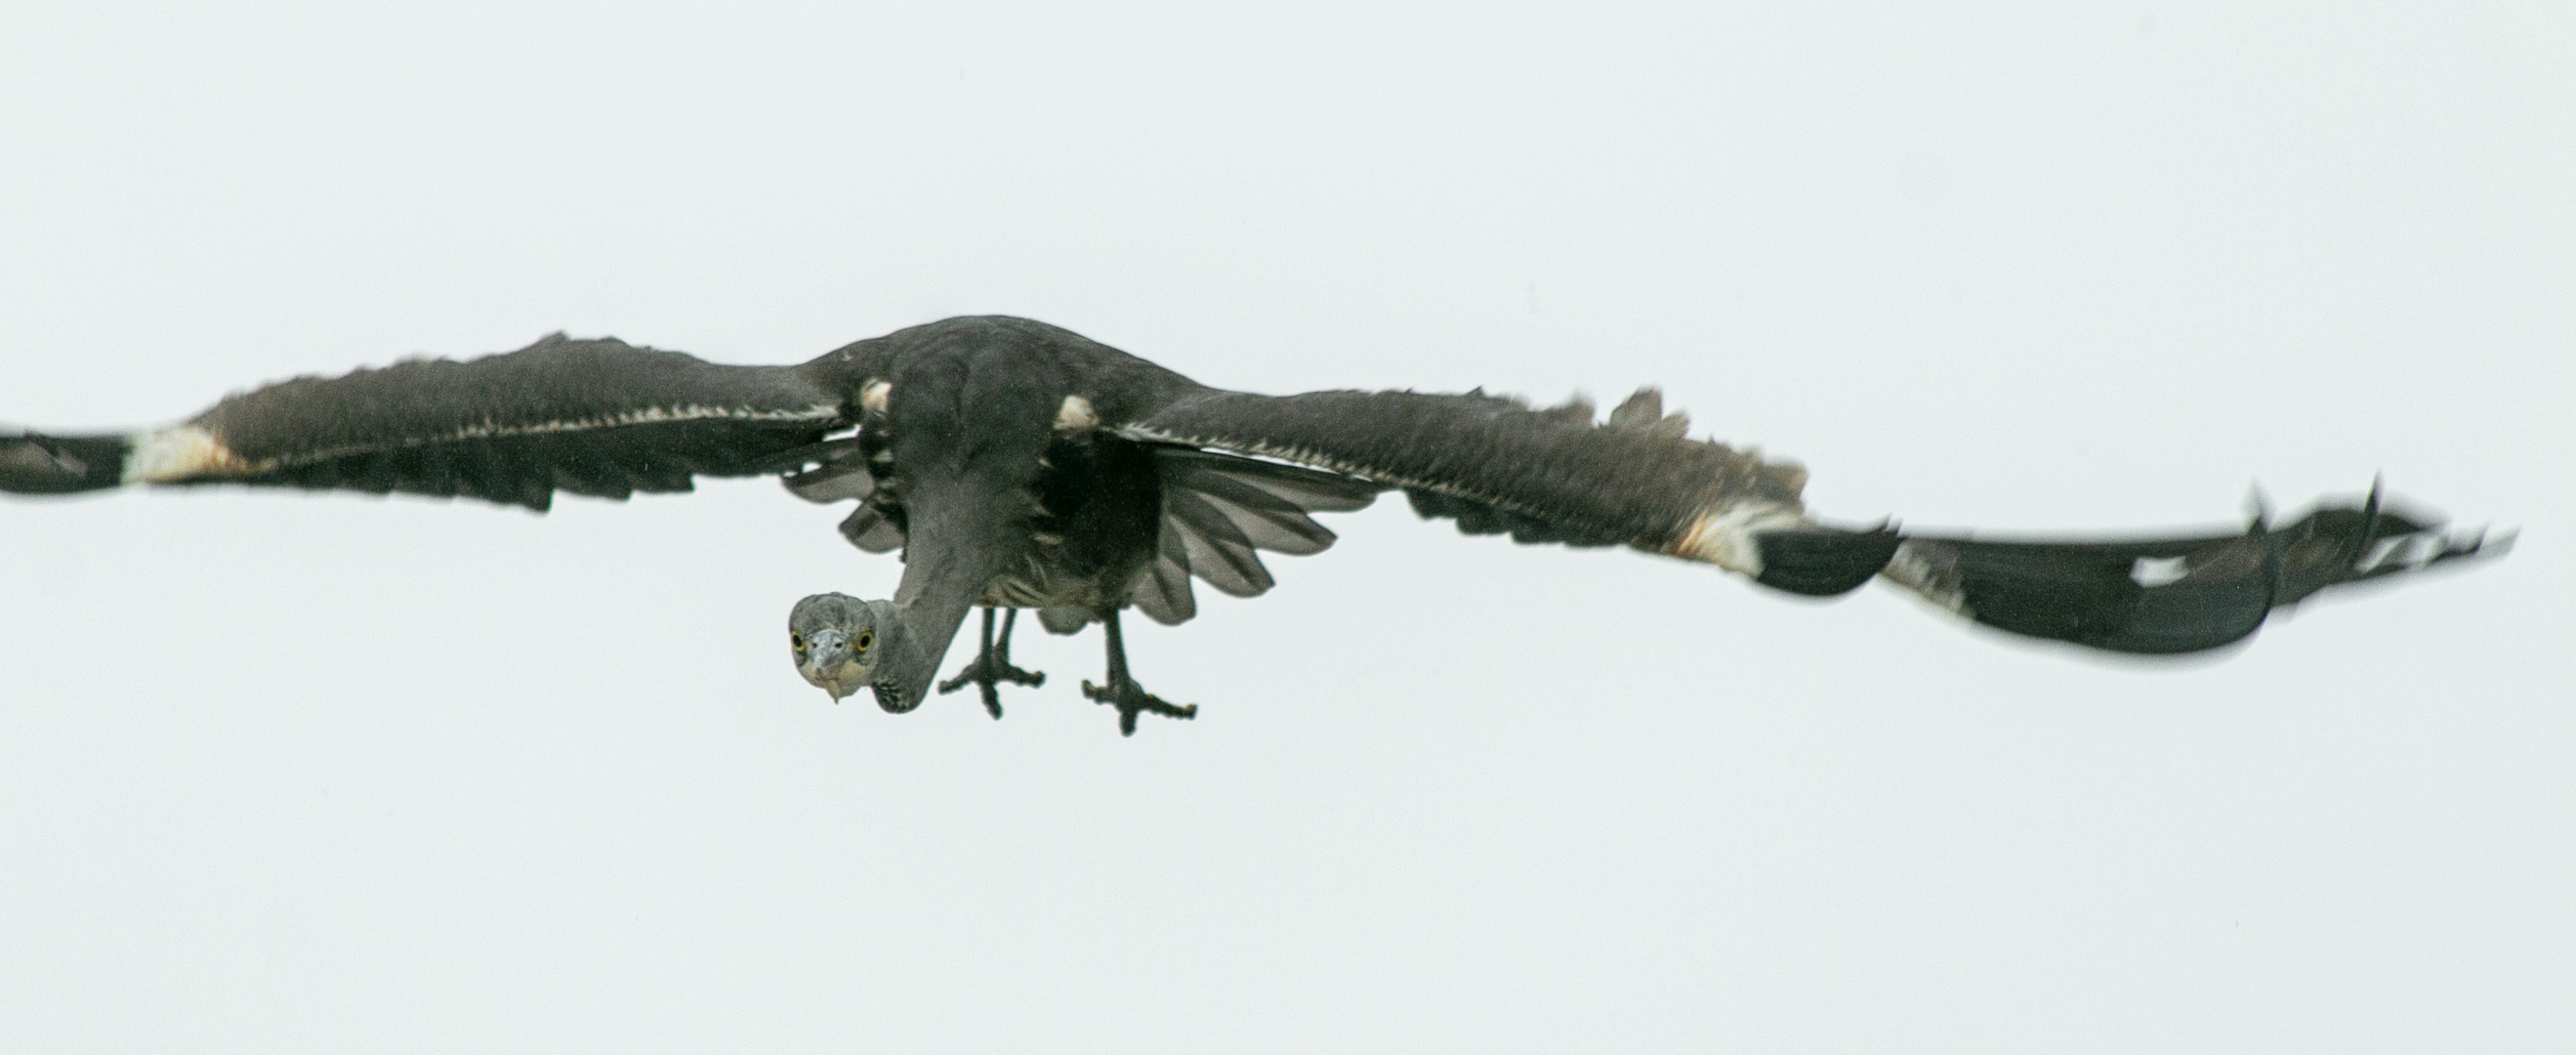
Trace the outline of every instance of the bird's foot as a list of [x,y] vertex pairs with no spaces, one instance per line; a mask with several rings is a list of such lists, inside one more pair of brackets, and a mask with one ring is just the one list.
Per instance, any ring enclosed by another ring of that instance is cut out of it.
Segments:
[[1011,666],[1006,650],[986,651],[975,661],[962,668],[956,676],[939,684],[936,689],[943,694],[952,693],[971,683],[978,686],[983,706],[994,719],[1002,718],[1002,713],[997,684],[1006,681],[1031,687],[1042,686],[1045,674]]
[[1193,719],[1197,710],[1196,705],[1175,706],[1147,692],[1131,678],[1112,676],[1107,686],[1095,686],[1086,679],[1083,684],[1083,695],[1097,702],[1110,705],[1118,709],[1122,736],[1133,736],[1139,713],[1153,713],[1177,719]]

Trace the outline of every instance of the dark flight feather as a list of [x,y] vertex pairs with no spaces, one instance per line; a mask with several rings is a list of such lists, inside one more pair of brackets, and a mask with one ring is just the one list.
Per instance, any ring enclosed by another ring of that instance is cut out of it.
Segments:
[[2357,506],[2327,505],[2285,528],[2257,522],[2243,532],[2110,541],[2000,540],[1876,529],[1850,532],[1820,526],[1762,533],[1763,585],[1816,596],[1844,593],[1876,573],[1963,617],[2012,633],[2136,655],[2186,653],[2221,647],[2254,633],[2276,608],[2287,607],[2327,589],[2497,550],[2482,535],[2455,539],[2438,531],[2436,519],[2390,511],[2375,492]]
[[[523,350],[466,361],[412,360],[332,378],[296,378],[228,397],[189,422],[212,446],[146,475],[140,482],[241,484],[473,497],[545,510],[556,490],[617,500],[639,492],[687,491],[693,475],[749,475],[765,472],[780,453],[814,444],[840,424],[839,397],[805,378],[798,368],[726,366],[608,339],[575,341],[555,334]],[[134,436],[56,437],[0,437],[0,489],[28,492],[93,490],[128,482],[127,460],[154,453],[136,450]],[[145,444],[185,432],[182,427],[141,434]]]
[[1148,568],[1147,576],[1130,595],[1132,603],[1156,622],[1169,626],[1176,626],[1193,618],[1196,612],[1191,570],[1186,550],[1178,532],[1167,530],[1159,533],[1157,555]]
[[1426,515],[1460,517],[1479,530],[1516,530],[1547,541],[1620,542],[1660,552],[1678,544],[1696,517],[1727,500],[1757,499],[1796,509],[1805,471],[1711,442],[1690,440],[1653,430],[1594,426],[1587,404],[1536,412],[1509,400],[1476,394],[1332,391],[1280,397],[1213,391],[1179,401],[1123,430],[1132,437],[1269,457],[1355,475],[1433,497],[1415,502]]

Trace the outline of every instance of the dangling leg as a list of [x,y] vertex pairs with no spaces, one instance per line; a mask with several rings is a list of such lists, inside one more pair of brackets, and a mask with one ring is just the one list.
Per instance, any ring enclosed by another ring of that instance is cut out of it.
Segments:
[[1002,625],[998,645],[995,630],[995,608],[988,606],[984,610],[980,656],[951,679],[940,684],[937,689],[941,694],[951,693],[970,683],[978,685],[985,709],[996,719],[1003,717],[997,687],[998,682],[1005,681],[1036,687],[1043,683],[1044,674],[1021,669],[1010,665],[1008,647],[1010,631],[1016,620],[1017,608],[1012,609]]
[[1194,718],[1197,705],[1175,706],[1144,691],[1129,674],[1117,611],[1112,609],[1100,617],[1106,633],[1108,666],[1105,685],[1096,687],[1086,680],[1083,685],[1084,694],[1095,701],[1116,707],[1120,714],[1120,729],[1123,736],[1134,735],[1138,713],[1151,712],[1179,719]]

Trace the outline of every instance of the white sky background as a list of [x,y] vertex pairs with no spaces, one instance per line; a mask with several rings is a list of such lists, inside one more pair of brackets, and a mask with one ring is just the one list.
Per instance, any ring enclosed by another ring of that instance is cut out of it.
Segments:
[[2309,606],[2223,659],[2108,661],[1962,626],[1884,588],[1812,605],[1665,559],[1465,539],[1385,499],[1255,604],[1203,590],[1194,624],[1130,623],[1139,678],[1204,714],[1123,739],[1077,684],[1101,676],[1098,638],[1022,637],[1015,658],[1050,675],[995,724],[964,694],[901,717],[827,702],[790,671],[784,615],[807,592],[887,593],[900,565],[847,547],[820,510],[755,479],[622,504],[567,498],[546,518],[472,503],[222,490],[0,503],[0,1047],[11,1051],[982,1050],[2545,1051],[2576,1040],[2576,715],[2568,400],[2576,383],[2576,18],[2567,6],[2058,5],[1948,12],[1320,7],[1213,18],[1194,5],[916,9],[512,3],[355,14],[333,5],[8,8],[0,17],[0,420],[71,430],[169,421],[249,383],[418,355],[499,352],[560,328],[744,362],[787,362],[944,314],[1008,311],[1062,324],[1214,384],[1264,391],[1401,386],[1617,397],[1654,381],[1709,434],[1803,459],[1827,514],[2028,532],[2233,523],[2256,480],[2288,511],[2370,481],[2453,516],[2526,529],[2507,561]]

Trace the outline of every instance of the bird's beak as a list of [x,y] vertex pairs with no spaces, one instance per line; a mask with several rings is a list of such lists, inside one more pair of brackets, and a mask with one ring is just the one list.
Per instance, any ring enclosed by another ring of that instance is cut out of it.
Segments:
[[852,653],[846,638],[839,631],[825,630],[813,634],[809,651],[799,666],[799,672],[808,682],[827,691],[836,703],[869,684],[872,672],[871,666]]
[[871,677],[871,668],[868,664],[845,657],[840,660],[823,668],[825,680],[821,683],[833,697],[835,703],[869,685]]

